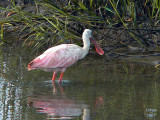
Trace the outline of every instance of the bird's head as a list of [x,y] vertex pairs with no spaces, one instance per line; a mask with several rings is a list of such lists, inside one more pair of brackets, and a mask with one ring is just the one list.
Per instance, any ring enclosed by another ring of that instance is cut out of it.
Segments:
[[89,43],[88,43],[89,45],[91,40],[92,43],[94,43],[96,50],[98,54],[103,55],[104,53],[104,52],[99,46],[93,38],[92,35],[92,30],[88,29],[85,29],[83,33],[82,38],[84,40],[88,40],[89,39],[90,40]]
[[88,29],[85,29],[83,33],[82,37],[92,38],[92,30]]

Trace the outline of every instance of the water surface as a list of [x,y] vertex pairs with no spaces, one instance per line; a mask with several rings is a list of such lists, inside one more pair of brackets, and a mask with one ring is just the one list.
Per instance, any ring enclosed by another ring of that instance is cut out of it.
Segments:
[[[66,70],[63,80],[67,83],[60,85],[56,84],[53,86],[51,82],[52,73],[39,70],[31,71],[27,71],[26,67],[29,62],[40,53],[23,50],[19,47],[14,47],[14,48],[5,46],[7,47],[1,47],[0,52],[0,58],[1,62],[0,73],[0,120],[9,120],[13,119],[18,120],[30,120],[61,119],[88,120],[127,120],[160,119],[160,108],[159,110],[160,102],[160,93],[159,70],[155,69],[153,65],[146,63],[137,62],[133,61],[125,61],[125,59],[114,59],[108,60],[105,55],[100,57],[98,54],[89,54],[85,59],[80,61]],[[58,74],[56,79],[57,81],[59,76]]]

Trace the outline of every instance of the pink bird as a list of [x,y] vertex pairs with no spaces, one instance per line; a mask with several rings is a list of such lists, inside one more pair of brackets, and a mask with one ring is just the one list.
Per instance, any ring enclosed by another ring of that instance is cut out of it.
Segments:
[[53,81],[53,84],[56,77],[56,73],[59,71],[61,71],[61,74],[59,79],[59,83],[61,83],[63,76],[64,73],[66,69],[67,68],[79,60],[82,59],[88,54],[90,46],[90,41],[94,43],[96,50],[98,54],[103,55],[104,53],[104,52],[92,38],[92,31],[89,29],[85,29],[82,35],[83,42],[84,46],[82,47],[78,46],[74,44],[63,44],[53,47],[52,47],[48,49],[42,54],[37,57],[31,62],[28,65],[28,70],[41,69],[45,70],[46,71],[53,71],[52,83]]

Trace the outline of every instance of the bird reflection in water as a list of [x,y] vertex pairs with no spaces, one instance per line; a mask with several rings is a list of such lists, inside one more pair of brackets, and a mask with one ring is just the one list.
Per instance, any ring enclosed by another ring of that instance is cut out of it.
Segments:
[[[72,119],[76,117],[82,116],[82,119],[85,120],[90,120],[90,110],[88,105],[82,103],[72,99],[66,97],[65,92],[64,94],[63,86],[61,85],[58,86],[60,89],[61,94],[55,94],[58,92],[57,85],[56,87],[54,84],[53,89],[54,94],[49,96],[30,97],[28,99],[28,105],[37,108],[36,112],[37,111],[39,113],[46,113],[48,115],[48,119]],[[100,106],[97,104],[102,104],[103,102],[102,97],[100,100],[99,98],[97,102],[96,100],[96,107],[97,105]],[[100,101],[102,102],[99,102]]]
[[54,95],[50,96],[31,97],[28,98],[28,105],[37,108],[37,112],[40,113],[46,113],[48,115],[48,119],[72,119],[76,117],[82,116],[83,120],[90,120],[90,111],[87,104],[78,103],[75,101],[66,97],[64,93],[63,86],[61,85],[59,85],[60,90],[61,94],[56,95],[58,89],[57,88],[54,84],[53,86],[53,91]]

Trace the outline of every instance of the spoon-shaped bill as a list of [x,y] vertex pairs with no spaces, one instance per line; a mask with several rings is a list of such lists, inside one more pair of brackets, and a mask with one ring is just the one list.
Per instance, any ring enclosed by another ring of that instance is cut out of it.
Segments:
[[104,53],[104,52],[99,46],[96,42],[96,41],[91,38],[90,37],[90,41],[94,43],[96,50],[98,54],[103,55]]

